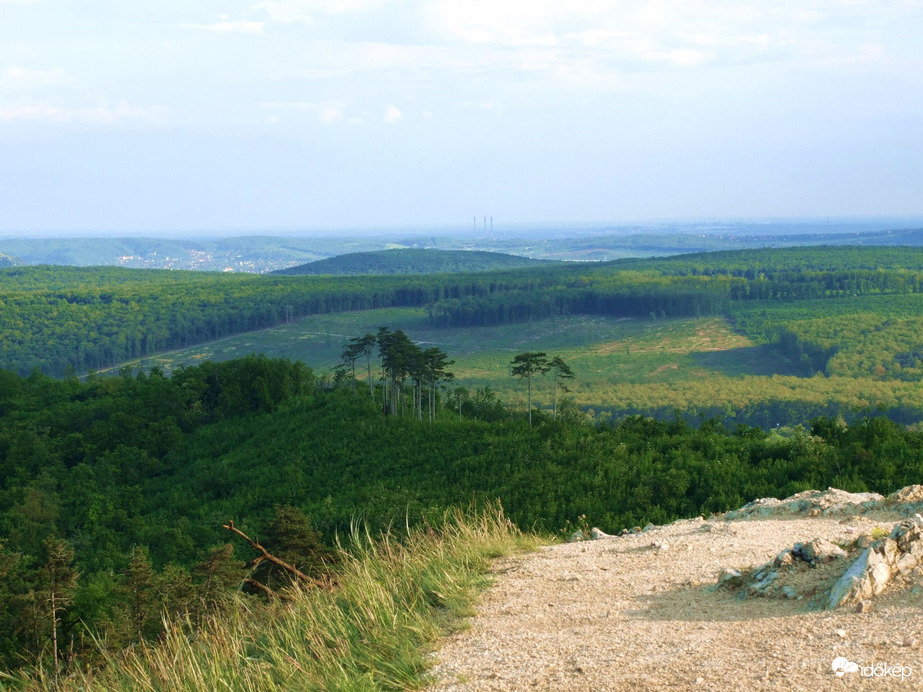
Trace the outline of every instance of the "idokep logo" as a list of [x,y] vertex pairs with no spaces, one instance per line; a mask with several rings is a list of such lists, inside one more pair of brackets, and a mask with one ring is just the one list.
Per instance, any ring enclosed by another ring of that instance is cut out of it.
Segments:
[[832,663],[833,670],[838,677],[842,677],[848,673],[854,673],[858,672],[862,677],[898,677],[904,679],[912,676],[913,672],[911,666],[892,665],[884,663],[877,663],[873,665],[866,666],[862,666],[843,657],[837,657]]
[[835,673],[839,677],[843,676],[848,672],[850,673],[859,671],[859,665],[850,661],[844,657],[837,657],[832,663],[832,667]]

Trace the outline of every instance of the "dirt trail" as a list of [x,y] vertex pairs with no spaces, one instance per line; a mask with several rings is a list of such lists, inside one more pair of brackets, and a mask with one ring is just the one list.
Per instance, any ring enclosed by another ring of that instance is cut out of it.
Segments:
[[[797,517],[728,520],[688,520],[636,534],[545,547],[538,552],[498,561],[496,581],[483,598],[469,628],[446,639],[437,653],[435,692],[470,690],[843,690],[854,689],[923,690],[923,598],[918,587],[891,587],[872,601],[871,611],[860,613],[850,606],[831,611],[819,610],[810,597],[800,599],[750,597],[742,600],[727,590],[714,588],[721,569],[755,567],[772,559],[784,548],[818,537],[845,544],[878,525],[887,530],[902,516],[880,511],[863,516]],[[840,656],[861,667],[838,678],[831,663]]]

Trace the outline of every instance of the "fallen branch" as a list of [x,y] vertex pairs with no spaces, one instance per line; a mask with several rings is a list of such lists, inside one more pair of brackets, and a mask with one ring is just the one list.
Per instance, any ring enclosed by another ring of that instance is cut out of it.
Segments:
[[268,597],[273,598],[280,596],[267,586],[251,578],[247,578],[243,580],[243,582],[265,593]]
[[245,540],[256,550],[261,553],[262,558],[257,558],[257,561],[264,559],[284,569],[295,576],[301,581],[323,587],[327,583],[323,580],[314,578],[307,575],[299,570],[294,566],[269,553],[266,549],[255,540],[251,538],[234,526],[233,520],[229,520],[228,524],[223,525],[224,528],[236,534]]

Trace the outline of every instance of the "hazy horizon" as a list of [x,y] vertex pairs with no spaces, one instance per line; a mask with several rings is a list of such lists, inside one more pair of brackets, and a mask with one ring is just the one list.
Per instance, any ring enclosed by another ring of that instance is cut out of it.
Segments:
[[923,216],[923,41],[923,3],[919,0],[784,0],[780,2],[672,0],[657,3],[526,0],[206,0],[192,4],[171,0],[107,3],[95,0],[0,0],[0,234],[208,235],[287,234],[426,227],[466,229],[474,216],[523,225],[668,223],[670,219],[897,218]]
[[448,224],[369,226],[291,229],[255,229],[232,232],[217,229],[196,231],[143,229],[131,231],[97,231],[82,229],[63,231],[35,231],[30,233],[0,232],[0,240],[107,238],[134,238],[208,240],[248,237],[283,237],[328,239],[338,237],[370,238],[378,236],[391,238],[432,236],[462,238],[471,237],[514,238],[526,233],[557,236],[610,234],[617,235],[679,233],[705,233],[717,235],[794,235],[810,233],[856,233],[923,228],[923,216],[883,217],[737,219],[658,219],[629,221],[589,222],[500,223],[495,219],[491,228],[489,216],[485,228],[484,217],[478,217],[476,225]]

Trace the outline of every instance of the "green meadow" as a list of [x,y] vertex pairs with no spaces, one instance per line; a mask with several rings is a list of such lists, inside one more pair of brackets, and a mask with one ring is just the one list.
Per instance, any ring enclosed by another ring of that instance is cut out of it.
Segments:
[[[849,399],[843,387],[834,387],[824,378],[799,378],[797,367],[770,344],[758,344],[740,334],[723,318],[634,319],[589,315],[574,315],[501,326],[446,328],[430,326],[425,309],[394,308],[309,317],[295,322],[126,363],[130,367],[159,367],[168,372],[179,366],[237,358],[250,353],[301,360],[313,368],[319,376],[332,375],[346,340],[385,327],[404,330],[415,342],[444,349],[455,362],[451,369],[457,377],[449,386],[473,390],[489,385],[506,405],[521,406],[525,400],[524,385],[510,376],[510,361],[517,352],[540,351],[563,357],[577,375],[567,396],[584,410],[609,411],[611,415],[673,408],[720,409],[728,414],[769,397],[820,402],[830,396]],[[535,382],[536,404],[549,409],[552,397],[550,380],[540,379]],[[871,406],[885,395],[871,392]]]
[[252,353],[302,360],[321,375],[332,372],[348,339],[385,327],[404,330],[416,343],[441,347],[454,359],[458,385],[505,387],[511,356],[523,351],[544,351],[563,356],[579,375],[580,382],[587,385],[656,382],[722,374],[732,376],[794,374],[792,364],[769,347],[754,345],[749,339],[734,332],[724,319],[718,317],[656,320],[577,315],[507,325],[463,328],[447,328],[430,326],[425,310],[413,308],[391,308],[311,317],[277,327],[239,335],[188,348],[128,362],[123,365],[148,368],[155,365],[167,371],[207,360],[225,360]]

